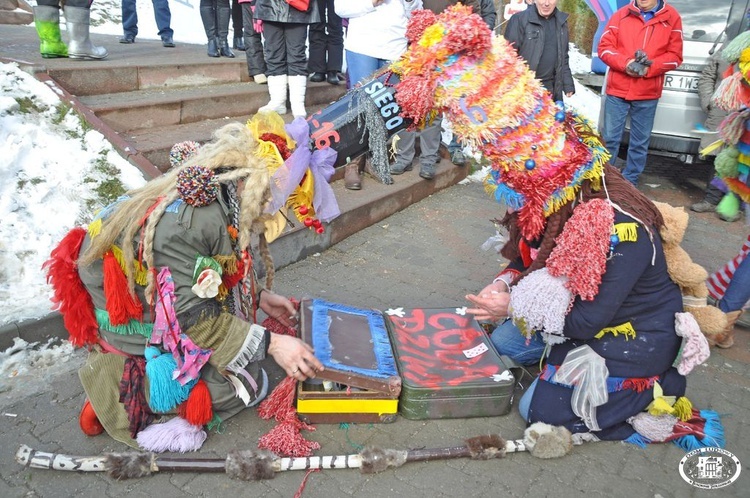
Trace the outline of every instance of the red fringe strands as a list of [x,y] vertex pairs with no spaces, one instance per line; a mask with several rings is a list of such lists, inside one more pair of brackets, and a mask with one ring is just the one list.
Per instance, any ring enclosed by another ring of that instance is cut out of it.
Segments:
[[77,347],[81,347],[98,343],[98,327],[95,315],[93,302],[78,274],[77,263],[79,252],[86,234],[86,230],[80,227],[72,229],[51,252],[50,258],[42,265],[42,269],[47,271],[47,282],[53,286],[53,308],[61,313],[72,344]]
[[104,256],[103,261],[103,286],[106,303],[106,307],[112,325],[123,325],[128,323],[131,318],[142,322],[143,308],[142,304],[138,298],[130,293],[128,286],[127,279],[112,251],[108,251]]

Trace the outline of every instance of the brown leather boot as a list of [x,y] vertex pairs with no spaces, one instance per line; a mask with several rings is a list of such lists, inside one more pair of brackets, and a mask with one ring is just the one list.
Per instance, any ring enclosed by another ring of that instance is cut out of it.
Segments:
[[345,188],[351,190],[359,190],[362,188],[361,175],[361,170],[364,169],[365,155],[362,155],[357,158],[346,165],[344,177],[345,183]]
[[733,346],[734,342],[734,328],[737,321],[743,311],[741,310],[726,313],[727,319],[727,325],[723,332],[717,335],[715,339],[715,345],[719,348],[729,348]]

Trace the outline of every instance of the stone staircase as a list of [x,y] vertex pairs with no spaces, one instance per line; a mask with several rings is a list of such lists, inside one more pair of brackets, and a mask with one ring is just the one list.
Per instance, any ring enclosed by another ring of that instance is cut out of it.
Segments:
[[[110,55],[105,61],[79,61],[64,59],[42,59],[38,53],[38,42],[34,28],[0,25],[0,38],[8,43],[0,45],[0,61],[14,61],[53,87],[98,130],[104,134],[118,151],[150,178],[159,175],[169,167],[169,151],[175,143],[192,140],[202,143],[209,141],[214,130],[232,121],[246,122],[268,99],[267,86],[249,81],[244,54],[240,51],[235,59],[206,57],[205,46],[180,44],[174,49],[163,48],[158,40],[141,40],[131,45],[118,45],[116,36],[92,34],[92,42],[108,47]],[[369,177],[364,178],[362,191],[350,191],[343,187],[343,166],[334,175],[332,184],[342,215],[326,225],[324,234],[318,234],[297,222],[270,245],[277,268],[288,265],[326,248],[443,188],[453,185],[466,176],[467,168],[456,168],[444,158],[438,166],[435,179],[427,182],[418,177],[417,171],[396,177],[394,185],[385,185]],[[307,109],[311,114],[341,97],[346,89],[324,83],[309,83],[306,98]]]
[[32,23],[33,23],[33,10],[25,0],[0,0],[0,24],[26,25]]

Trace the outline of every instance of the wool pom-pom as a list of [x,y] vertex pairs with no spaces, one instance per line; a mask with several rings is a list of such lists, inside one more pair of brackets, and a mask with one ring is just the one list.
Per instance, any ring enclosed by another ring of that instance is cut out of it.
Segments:
[[656,416],[645,412],[642,412],[626,420],[633,427],[637,433],[653,442],[663,442],[668,440],[673,434],[673,428],[678,421],[677,417],[666,414]]
[[742,91],[743,77],[740,72],[737,72],[722,80],[711,98],[712,103],[721,109],[730,112],[740,109],[743,103],[742,98],[744,92]]
[[132,319],[141,321],[143,312],[142,304],[139,299],[130,292],[127,279],[124,273],[112,251],[108,251],[104,256],[103,261],[103,288],[106,302],[105,304],[109,317],[110,324],[115,326],[127,324]]
[[192,206],[199,207],[205,206],[211,203],[217,198],[219,191],[219,182],[213,171],[201,166],[190,166],[178,172],[177,179],[177,190],[180,197],[183,201]]
[[178,411],[179,415],[193,425],[203,426],[207,424],[212,420],[213,416],[212,402],[210,392],[204,380],[199,379],[191,391],[187,400],[183,403],[179,405]]
[[561,336],[563,332],[565,317],[573,301],[573,296],[566,286],[565,278],[559,277],[553,277],[548,273],[547,268],[542,268],[531,273],[521,280],[511,291],[509,308],[511,309],[514,323],[520,324],[525,334],[529,336],[535,331],[542,331],[546,333]]
[[750,31],[745,31],[737,36],[722,49],[721,54],[725,61],[731,64],[739,60],[742,53],[750,44]]
[[200,146],[197,142],[188,140],[175,144],[171,149],[169,155],[170,168],[175,168],[180,166],[198,153]]
[[720,124],[717,130],[721,139],[728,144],[737,144],[745,132],[745,123],[749,116],[747,110],[731,112]]
[[407,23],[406,37],[409,43],[415,43],[421,38],[425,30],[436,22],[437,18],[435,13],[428,9],[414,11],[411,15],[408,24]]
[[718,154],[714,161],[715,170],[720,178],[733,178],[738,176],[738,164],[739,150],[734,147],[727,147]]
[[53,289],[52,301],[55,309],[59,310],[63,318],[64,325],[69,334],[70,342],[77,347],[98,343],[98,329],[93,302],[78,274],[77,261],[81,246],[86,235],[86,230],[80,227],[71,230],[50,253],[50,258],[42,265],[42,269],[47,271],[47,283],[51,284]]
[[158,453],[167,451],[182,453],[199,450],[207,438],[207,433],[199,426],[193,425],[179,417],[175,417],[164,423],[152,424],[137,434],[136,440],[140,447],[146,450]]
[[735,195],[730,193],[730,194],[725,195],[716,207],[715,212],[727,219],[731,219],[735,217],[739,213],[740,207],[740,202],[739,198]]
[[593,300],[598,292],[601,277],[605,270],[614,220],[614,209],[608,201],[603,199],[594,199],[576,207],[570,219],[566,222],[564,230],[556,239],[556,246],[552,251],[546,263],[550,275],[556,277],[567,276],[566,287],[575,295],[579,295],[584,300]]
[[165,413],[173,409],[179,404],[188,399],[191,389],[195,383],[195,380],[184,385],[173,378],[173,374],[177,368],[176,362],[171,353],[161,353],[156,347],[147,347],[145,351],[146,363],[146,372],[149,382],[149,406],[154,412]]

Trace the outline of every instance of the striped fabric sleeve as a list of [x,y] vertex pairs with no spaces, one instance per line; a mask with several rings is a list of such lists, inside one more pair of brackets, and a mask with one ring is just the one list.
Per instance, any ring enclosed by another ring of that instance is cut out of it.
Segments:
[[709,295],[718,301],[723,298],[725,292],[737,268],[750,252],[750,234],[738,254],[721,268],[709,277],[706,283],[708,288]]

